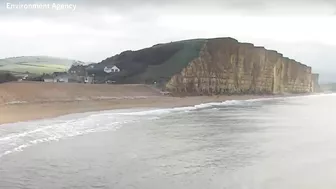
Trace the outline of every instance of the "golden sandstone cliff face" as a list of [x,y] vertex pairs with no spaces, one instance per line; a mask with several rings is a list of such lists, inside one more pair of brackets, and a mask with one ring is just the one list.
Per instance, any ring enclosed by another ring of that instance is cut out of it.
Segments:
[[318,83],[317,79],[312,73],[312,68],[285,57],[281,54],[275,51],[267,50],[262,47],[256,47],[251,44],[245,43],[240,43],[234,39],[230,38],[219,38],[217,39],[209,39],[204,45],[200,53],[199,57],[190,62],[182,71],[171,78],[166,85],[167,90],[173,92],[185,93],[201,95],[222,94],[268,94],[291,93],[303,93],[314,92],[313,82]]

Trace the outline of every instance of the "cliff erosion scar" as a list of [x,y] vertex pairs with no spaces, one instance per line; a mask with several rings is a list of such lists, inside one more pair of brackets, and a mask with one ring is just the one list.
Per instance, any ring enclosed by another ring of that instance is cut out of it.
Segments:
[[206,40],[201,49],[198,57],[194,59],[179,73],[173,75],[166,85],[167,90],[174,92],[190,93],[198,95],[221,94],[268,94],[291,93],[303,93],[316,92],[318,88],[318,74],[312,74],[312,68],[288,58],[277,52],[260,47],[256,47],[252,44],[246,43],[240,43],[236,40],[231,38],[219,38]]

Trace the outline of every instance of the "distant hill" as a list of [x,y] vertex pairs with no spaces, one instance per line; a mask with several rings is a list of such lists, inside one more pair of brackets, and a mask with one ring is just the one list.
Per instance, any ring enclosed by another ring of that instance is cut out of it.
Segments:
[[74,60],[58,58],[54,57],[42,56],[24,56],[20,57],[14,57],[2,59],[0,59],[0,71],[7,71],[16,74],[24,73],[27,72],[39,75],[45,73],[62,72],[66,71],[74,64],[86,64],[83,62]]

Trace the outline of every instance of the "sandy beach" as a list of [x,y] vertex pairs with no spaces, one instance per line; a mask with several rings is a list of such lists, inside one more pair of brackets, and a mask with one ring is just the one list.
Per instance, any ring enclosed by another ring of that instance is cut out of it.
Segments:
[[80,113],[94,111],[131,108],[162,108],[188,106],[212,102],[220,102],[228,100],[244,100],[249,99],[270,97],[272,96],[250,96],[246,95],[240,96],[209,96],[187,97],[171,97],[162,95],[159,91],[145,85],[96,85],[74,84],[42,83],[7,83],[0,85],[0,124],[10,123],[55,117],[73,113]]

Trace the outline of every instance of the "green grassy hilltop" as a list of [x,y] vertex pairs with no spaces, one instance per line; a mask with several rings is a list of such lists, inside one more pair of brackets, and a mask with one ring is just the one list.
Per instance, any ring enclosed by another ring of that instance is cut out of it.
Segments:
[[24,56],[20,57],[15,57],[3,59],[0,59],[0,71],[5,71],[10,72],[14,74],[20,74],[28,72],[31,73],[35,74],[40,75],[44,73],[63,72],[67,71],[75,61],[73,60],[57,58],[44,56]]
[[153,81],[168,80],[173,75],[180,72],[183,68],[187,66],[189,62],[198,57],[201,49],[205,43],[207,39],[195,39],[189,40],[153,45],[155,46],[135,51],[125,51],[119,54],[106,59],[94,66],[95,68],[89,71],[99,77],[100,75],[105,76],[102,70],[106,66],[117,65],[123,72],[119,74],[112,74],[111,79],[118,80],[122,83],[152,83]]

